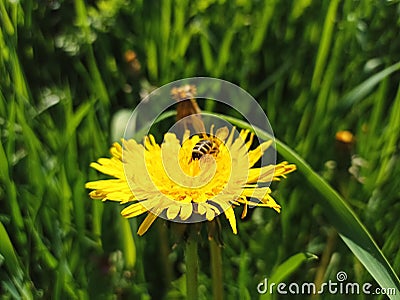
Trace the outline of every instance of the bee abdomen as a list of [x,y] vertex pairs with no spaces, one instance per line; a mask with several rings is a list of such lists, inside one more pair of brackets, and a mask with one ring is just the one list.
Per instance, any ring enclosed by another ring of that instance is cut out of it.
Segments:
[[201,140],[195,145],[192,151],[192,158],[193,160],[198,159],[207,154],[210,154],[215,152],[213,148],[213,142],[209,140]]

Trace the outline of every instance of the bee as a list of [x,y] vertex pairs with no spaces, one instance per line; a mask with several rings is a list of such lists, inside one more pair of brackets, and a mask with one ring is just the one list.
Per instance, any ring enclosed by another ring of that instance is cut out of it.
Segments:
[[219,150],[218,151],[218,146],[211,140],[213,139],[204,139],[197,142],[192,151],[192,160],[194,160],[199,159],[205,155],[210,154],[217,154]]
[[223,140],[225,140],[229,133],[229,131],[227,127],[223,127],[223,128],[218,129],[215,135],[215,136],[211,133],[210,137],[206,137],[202,139],[198,142],[195,145],[192,150],[192,154],[191,161],[194,160],[198,160],[202,158],[203,156],[208,155],[212,155],[215,157],[218,155],[219,151],[219,147]]
[[192,150],[190,162],[194,160],[198,160],[207,155],[213,155],[215,158],[219,152],[219,145],[229,136],[229,130],[226,126],[218,129],[214,136],[213,132],[214,124],[211,127],[209,136],[206,132],[205,126],[201,114],[201,110],[196,101],[197,87],[194,85],[187,84],[182,86],[172,88],[170,93],[172,98],[177,102],[177,115],[176,120],[178,121],[182,120],[183,129],[186,131],[192,129],[192,131],[197,132],[201,137],[200,141],[196,143]]

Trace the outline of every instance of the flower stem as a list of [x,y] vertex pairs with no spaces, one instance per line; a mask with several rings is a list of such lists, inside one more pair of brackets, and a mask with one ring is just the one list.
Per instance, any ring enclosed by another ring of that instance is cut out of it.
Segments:
[[187,299],[194,300],[198,300],[198,248],[197,250],[198,245],[195,238],[192,233],[188,239],[186,243],[185,255],[186,261],[186,281],[187,295]]
[[222,300],[223,298],[223,282],[222,265],[221,248],[215,240],[214,238],[209,238],[210,244],[211,267],[211,271],[213,296],[213,300]]

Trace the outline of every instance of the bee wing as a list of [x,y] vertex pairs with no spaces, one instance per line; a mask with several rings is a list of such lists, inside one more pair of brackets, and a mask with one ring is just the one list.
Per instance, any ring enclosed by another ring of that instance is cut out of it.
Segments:
[[193,127],[193,133],[205,133],[206,131],[204,123],[201,117],[201,115],[197,114],[195,115],[190,115],[190,117],[185,120],[189,121],[187,123]]
[[219,128],[216,132],[215,136],[219,139],[223,141],[227,138],[229,134],[229,130],[227,126],[220,128]]

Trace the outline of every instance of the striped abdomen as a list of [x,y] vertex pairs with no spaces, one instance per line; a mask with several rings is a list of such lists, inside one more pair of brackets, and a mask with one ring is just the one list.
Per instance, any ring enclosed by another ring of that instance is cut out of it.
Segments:
[[194,147],[192,151],[192,159],[194,160],[199,159],[203,156],[207,154],[212,154],[217,152],[218,150],[215,144],[212,140],[204,139],[205,140],[200,140]]

